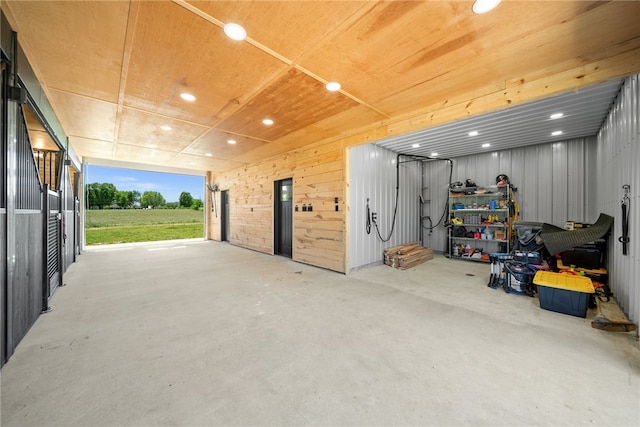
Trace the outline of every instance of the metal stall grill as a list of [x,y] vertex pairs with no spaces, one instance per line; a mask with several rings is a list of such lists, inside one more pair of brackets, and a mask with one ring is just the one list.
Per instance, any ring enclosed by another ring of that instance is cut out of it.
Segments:
[[47,213],[48,217],[47,224],[47,245],[46,249],[47,271],[47,298],[51,297],[60,283],[60,210],[59,206],[60,202],[60,198],[58,193],[48,190]]
[[50,188],[57,188],[58,175],[57,175],[60,168],[60,152],[49,150],[35,150],[35,156],[37,159],[40,172],[40,176],[42,183],[49,184]]

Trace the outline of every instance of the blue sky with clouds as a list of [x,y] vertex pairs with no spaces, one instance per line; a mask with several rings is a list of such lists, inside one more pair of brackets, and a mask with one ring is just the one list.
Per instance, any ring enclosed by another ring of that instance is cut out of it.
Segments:
[[204,177],[177,174],[173,174],[107,167],[100,166],[88,165],[84,179],[84,184],[96,183],[112,183],[119,191],[138,191],[143,194],[146,191],[156,191],[162,194],[167,202],[177,202],[181,193],[185,191],[190,193],[194,199],[199,199],[204,200]]

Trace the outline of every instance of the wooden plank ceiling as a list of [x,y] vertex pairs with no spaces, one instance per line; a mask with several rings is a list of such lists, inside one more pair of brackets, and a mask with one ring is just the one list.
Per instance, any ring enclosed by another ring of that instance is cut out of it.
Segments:
[[[470,1],[211,1],[179,0],[171,1],[8,1],[1,3],[77,154],[86,158],[221,172],[326,139],[375,128],[429,106],[459,104],[518,83],[523,75],[553,75],[619,52],[637,52],[640,44],[640,2],[560,1],[555,2],[503,1],[494,11],[481,15],[473,14]],[[221,27],[230,21],[241,24],[249,35],[245,41],[234,41],[225,36]],[[342,83],[340,92],[328,92],[324,87],[329,80]],[[197,98],[189,103],[179,96],[186,91]],[[275,121],[270,127],[261,123],[266,117]],[[477,113],[489,111],[479,106]]]

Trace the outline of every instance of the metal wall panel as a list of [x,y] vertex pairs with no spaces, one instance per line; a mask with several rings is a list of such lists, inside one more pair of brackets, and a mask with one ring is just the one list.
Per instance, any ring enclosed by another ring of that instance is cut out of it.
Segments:
[[[637,279],[640,275],[640,208],[640,107],[640,76],[636,75],[625,80],[618,96],[606,120],[597,136],[597,153],[595,157],[597,176],[597,209],[615,218],[614,229],[609,246],[608,263],[611,287],[616,299],[632,321],[637,324],[640,320],[640,284]],[[622,254],[622,245],[616,240],[622,233],[621,201],[624,194],[622,186],[626,184],[630,185],[630,204],[629,235],[631,239],[626,256]]]
[[[560,123],[564,135],[563,139],[574,139],[595,136],[608,113],[612,102],[619,90],[622,80],[613,80],[593,86],[578,89],[562,94],[468,118],[406,134],[384,139],[375,144],[396,152],[418,155],[428,155],[433,152],[438,152],[442,157],[457,158],[477,154],[482,143],[490,143],[493,150],[500,151],[544,143],[552,131],[559,130],[556,126]],[[549,114],[562,111],[565,115],[561,122],[549,119]],[[469,138],[469,131],[480,131],[479,135]]]
[[19,237],[16,241],[15,254],[17,259],[13,280],[13,287],[10,316],[12,317],[12,338],[17,345],[40,315],[42,308],[42,299],[43,289],[42,285],[43,269],[43,259],[42,246],[34,243],[43,241],[42,212],[18,211],[15,217],[15,226]]
[[[505,151],[485,153],[453,159],[454,167],[452,181],[474,180],[479,186],[494,185],[497,174],[505,174],[509,176],[512,183],[518,190],[515,195],[520,208],[520,220],[546,222],[561,226],[568,220],[583,222],[596,222],[597,212],[585,208],[585,194],[590,180],[586,177],[594,171],[586,167],[583,160],[588,153],[595,152],[596,144],[595,138],[582,138],[573,140],[523,147]],[[442,207],[446,204],[448,181],[448,170],[445,162],[425,162],[424,182],[433,189],[438,189],[431,196],[431,210],[425,214],[439,219]],[[425,242],[425,245],[444,253],[447,243],[446,228],[438,226]]]
[[374,145],[365,145],[350,148],[348,169],[349,179],[349,263],[347,272],[370,264],[382,262],[384,248],[419,240],[419,199],[421,187],[421,172],[420,162],[400,163],[400,187],[394,232],[388,242],[384,242],[378,237],[375,225],[371,224],[370,234],[366,232],[367,198],[371,212],[377,213],[379,230],[384,239],[388,239],[392,226],[392,221],[396,197],[396,153]]
[[[429,247],[435,251],[443,253],[447,251],[447,245],[446,230],[442,224],[447,220],[446,215],[448,204],[448,193],[450,169],[449,162],[441,161],[432,161],[424,164],[424,184],[427,189],[428,199],[431,201],[425,210],[424,215],[430,217],[434,228],[431,230],[425,230],[423,237],[423,246]],[[423,221],[423,226],[427,226],[430,223]]]

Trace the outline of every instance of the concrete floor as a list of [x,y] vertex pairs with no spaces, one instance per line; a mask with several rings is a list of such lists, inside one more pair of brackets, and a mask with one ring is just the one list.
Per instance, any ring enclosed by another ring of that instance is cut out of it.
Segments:
[[50,303],[54,311],[40,317],[1,372],[2,426],[315,425],[577,425],[640,426],[640,351],[634,333],[618,334],[591,329],[589,320],[541,310],[536,299],[487,288],[489,265],[450,260],[440,257],[405,272],[378,265],[347,276],[217,242],[185,241],[88,249],[64,276],[67,286],[59,289]]

